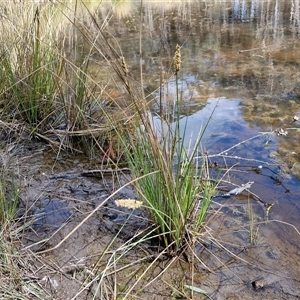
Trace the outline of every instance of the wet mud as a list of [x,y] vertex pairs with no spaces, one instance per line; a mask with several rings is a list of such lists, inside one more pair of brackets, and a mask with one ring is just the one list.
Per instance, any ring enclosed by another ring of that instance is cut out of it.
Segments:
[[[201,287],[214,299],[299,299],[299,268],[298,264],[300,235],[297,230],[300,208],[291,201],[296,195],[299,188],[289,176],[281,175],[280,168],[275,164],[255,170],[256,161],[250,161],[231,173],[226,184],[226,177],[213,201],[205,231],[199,233],[201,242],[196,248],[197,260],[187,262],[183,255],[174,260],[163,256],[153,264],[159,250],[147,241],[130,250],[119,266],[134,265],[117,275],[118,291],[121,296],[122,290],[135,284],[135,278],[138,278],[152,262],[151,276],[158,276],[166,267],[167,271],[161,277],[149,285],[149,276],[144,277],[133,290],[132,294],[140,295],[143,299],[172,299],[173,295],[177,295],[173,288],[183,284]],[[33,260],[33,265],[37,271],[39,281],[55,299],[89,299],[96,295],[97,283],[93,284],[91,289],[79,292],[82,283],[87,277],[94,278],[98,259],[112,242],[111,251],[116,251],[137,234],[146,230],[151,224],[143,208],[132,209],[116,206],[115,199],[138,199],[133,186],[127,186],[106,202],[107,198],[130,179],[128,172],[105,172],[100,176],[86,176],[88,170],[101,170],[101,161],[90,161],[83,157],[64,154],[60,157],[49,149],[39,150],[39,143],[33,145],[13,156],[14,165],[17,169],[22,185],[21,204],[18,213],[26,212],[29,223],[22,235],[22,241],[26,250],[35,253],[46,251],[41,260]],[[250,191],[237,196],[221,197],[234,187],[228,181],[243,184],[250,180],[254,181]],[[245,157],[245,148],[251,147],[246,145],[233,154]],[[99,209],[81,225],[80,222],[99,205]],[[205,299],[205,296],[194,294],[194,299]],[[273,204],[272,208],[268,212],[265,203]],[[219,160],[217,168],[225,167]],[[263,202],[258,201],[253,195],[258,195]],[[217,143],[219,148],[222,139],[218,137]],[[80,224],[71,236],[67,235]],[[227,152],[229,165],[231,151]],[[109,254],[101,265],[111,258]],[[190,290],[184,289],[186,295],[190,295]],[[224,139],[229,145],[233,141]],[[134,263],[140,259],[140,263]]]

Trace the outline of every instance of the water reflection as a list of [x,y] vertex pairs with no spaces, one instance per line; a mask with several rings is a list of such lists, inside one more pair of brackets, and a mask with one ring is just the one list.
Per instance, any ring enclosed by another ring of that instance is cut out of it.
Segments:
[[[57,18],[65,21],[74,20],[79,28],[83,28],[95,36],[95,43],[97,43],[97,29],[93,21],[94,17],[104,30],[109,35],[118,55],[125,57],[132,79],[139,81],[141,69],[140,60],[141,58],[145,93],[154,102],[153,111],[161,115],[167,112],[162,111],[174,97],[174,80],[171,69],[175,46],[178,44],[182,46],[182,66],[180,83],[184,105],[182,113],[188,116],[202,109],[210,98],[226,97],[228,99],[240,99],[242,116],[249,126],[264,131],[280,128],[290,128],[289,123],[293,116],[299,115],[300,75],[298,58],[300,54],[299,27],[299,1],[284,1],[236,0],[219,2],[212,1],[105,1],[100,4],[93,1],[78,2],[74,1],[51,4],[58,8]],[[90,71],[92,78],[110,89],[109,95],[121,94],[122,90],[114,84],[116,79],[109,71],[106,75],[105,63],[97,51],[90,52],[90,43],[84,44],[84,40],[80,39],[80,33],[68,29],[73,27],[72,23],[65,26],[66,39],[71,39],[65,45],[71,56],[82,55],[82,50],[78,53],[78,45],[84,45],[85,50],[91,61]],[[279,139],[278,156],[284,159],[281,153],[294,153],[287,162],[291,169],[300,158],[297,146],[294,142],[298,132],[294,130],[286,137]],[[162,93],[156,91],[162,82]],[[142,44],[142,55],[139,47],[140,37]],[[298,128],[297,122],[292,126]],[[229,116],[224,114],[224,119]]]
[[[171,68],[176,43],[182,46],[182,66],[180,84],[184,106],[181,112],[186,116],[195,114],[204,107],[209,99],[223,97],[230,99],[239,99],[241,112],[240,118],[244,120],[249,128],[257,128],[263,132],[281,128],[289,132],[288,136],[278,139],[278,146],[276,155],[287,162],[289,167],[299,176],[297,164],[300,159],[300,150],[296,143],[298,132],[299,122],[290,123],[294,116],[299,116],[300,82],[299,60],[300,54],[299,26],[300,5],[299,0],[274,1],[247,0],[217,1],[128,1],[104,1],[100,3],[89,1],[38,2],[32,5],[40,5],[43,11],[51,10],[51,19],[45,18],[45,26],[42,30],[47,30],[51,20],[53,28],[57,28],[56,39],[65,47],[67,59],[76,62],[77,56],[85,55],[91,62],[89,71],[93,81],[98,83],[94,93],[102,93],[97,88],[107,87],[109,91],[103,98],[123,93],[102,56],[96,51],[91,51],[91,44],[81,37],[81,32],[89,32],[98,48],[102,49],[97,36],[99,29],[95,25],[94,19],[109,37],[116,51],[116,56],[125,56],[132,79],[139,82],[141,69],[140,60],[142,61],[142,69],[145,93],[153,102],[153,112],[162,115],[169,102],[174,99],[174,81]],[[162,82],[162,93],[156,91]],[[224,110],[224,118],[231,118]],[[139,47],[140,39],[142,43],[142,54]],[[59,32],[64,32],[65,36],[63,40]],[[228,131],[230,126],[218,130]],[[74,22],[80,30],[74,30]],[[293,154],[286,157],[286,153]]]

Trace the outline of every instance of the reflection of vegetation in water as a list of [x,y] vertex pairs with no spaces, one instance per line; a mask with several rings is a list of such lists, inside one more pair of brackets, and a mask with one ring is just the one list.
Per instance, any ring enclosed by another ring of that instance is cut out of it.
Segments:
[[[189,80],[186,90],[190,91],[190,102],[197,101],[197,94],[204,98],[214,93],[223,94],[226,87],[228,93],[242,96],[251,94],[260,99],[270,99],[279,101],[299,98],[296,63],[298,55],[297,40],[294,34],[288,36],[283,34],[287,30],[295,32],[297,27],[289,26],[290,19],[285,19],[286,14],[291,13],[295,25],[297,16],[292,13],[292,8],[289,3],[281,2],[276,6],[276,2],[247,1],[245,5],[236,1],[233,8],[232,3],[223,2],[217,5],[211,0],[211,5],[200,3],[193,4],[184,3],[181,8],[176,11],[176,23],[173,19],[163,17],[167,11],[166,7],[159,9],[154,5],[146,4],[145,18],[148,26],[145,26],[143,39],[144,47],[144,78],[146,87],[151,91],[157,88],[158,82],[155,76],[160,70],[160,62],[158,58],[162,56],[170,66],[170,52],[177,42],[181,44],[185,43],[183,61],[184,78]],[[138,73],[137,38],[133,38],[130,42],[126,41],[123,50],[128,57],[132,72]],[[121,40],[125,30],[127,36],[133,36],[129,28],[123,29]],[[167,79],[169,69],[163,66],[162,72]],[[200,79],[206,82],[197,85]],[[285,49],[288,45],[292,46],[289,50]],[[133,10],[133,15],[137,12]],[[195,82],[191,79],[195,78]]]

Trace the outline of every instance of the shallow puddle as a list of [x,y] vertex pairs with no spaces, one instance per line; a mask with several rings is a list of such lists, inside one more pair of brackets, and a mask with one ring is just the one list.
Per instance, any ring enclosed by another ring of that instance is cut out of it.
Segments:
[[34,205],[39,207],[33,212],[33,217],[35,220],[32,226],[37,231],[52,231],[59,228],[68,220],[72,213],[67,207],[65,203],[61,199],[55,198],[50,199],[46,199],[39,202]]

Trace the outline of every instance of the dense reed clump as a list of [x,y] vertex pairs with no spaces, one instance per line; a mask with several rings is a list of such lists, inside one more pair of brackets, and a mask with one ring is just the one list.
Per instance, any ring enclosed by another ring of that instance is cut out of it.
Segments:
[[32,129],[43,128],[51,116],[55,106],[55,100],[58,92],[59,78],[61,67],[61,60],[57,51],[50,43],[51,38],[53,39],[51,27],[48,33],[45,32],[44,17],[45,17],[43,8],[22,4],[23,12],[12,4],[11,7],[5,7],[6,15],[6,19],[2,23],[1,46],[2,58],[0,62],[1,66],[0,70],[2,79],[1,88],[1,102],[7,102],[6,110],[10,112],[14,112],[16,118],[20,120],[26,120]]
[[[96,40],[88,30],[81,30],[85,39],[107,63],[109,69],[113,71],[119,80],[118,85],[122,84],[131,102],[123,112],[125,121],[122,126],[116,127],[115,131],[124,150],[125,157],[133,175],[136,189],[147,210],[155,228],[159,243],[171,253],[177,253],[192,240],[193,232],[199,232],[204,223],[211,199],[214,193],[215,186],[210,179],[206,161],[200,162],[194,158],[199,149],[201,140],[208,123],[199,133],[193,146],[186,148],[186,142],[190,137],[186,136],[187,117],[184,122],[181,118],[181,92],[179,88],[179,74],[181,66],[181,47],[177,44],[173,61],[173,72],[176,88],[176,98],[167,105],[169,118],[155,122],[155,117],[150,111],[152,103],[144,93],[143,85],[142,52],[142,43],[140,38],[140,53],[141,57],[140,70],[140,81],[135,80],[121,50],[114,44],[112,39],[108,39],[103,29],[92,14],[89,15],[98,31]],[[161,107],[163,99],[158,99]],[[130,116],[125,114],[130,110]],[[114,124],[114,118],[110,119]]]
[[[22,125],[33,136],[48,142],[56,149],[69,149],[94,155],[97,148],[103,156],[107,151],[109,140],[113,134],[112,131],[118,118],[118,113],[114,112],[115,123],[111,124],[106,115],[111,111],[109,98],[102,87],[91,77],[90,64],[93,47],[87,52],[82,43],[74,43],[73,39],[78,29],[75,24],[76,16],[76,10],[73,16],[65,16],[65,11],[69,12],[62,3],[29,3],[25,2],[16,4],[0,4],[1,11],[5,11],[5,17],[1,23],[0,48],[0,74],[2,79],[0,85],[0,101],[2,117],[4,121]],[[69,30],[73,31],[71,36]]]
[[[115,127],[115,131],[124,150],[125,158],[131,170],[137,191],[146,208],[156,230],[156,236],[162,246],[168,249],[170,253],[176,253],[191,241],[194,232],[198,232],[204,224],[205,219],[215,187],[210,180],[206,161],[200,162],[194,158],[199,149],[200,143],[207,124],[200,132],[193,145],[186,149],[186,142],[190,137],[186,137],[186,127],[187,117],[184,122],[181,118],[181,92],[179,88],[179,74],[181,66],[181,47],[177,44],[173,61],[173,72],[176,88],[176,98],[167,105],[169,118],[155,122],[155,117],[150,111],[152,103],[145,94],[143,86],[142,42],[140,38],[140,53],[141,57],[140,70],[140,80],[135,80],[133,75],[119,46],[113,39],[108,39],[103,27],[99,25],[95,17],[90,13],[93,24],[97,31],[96,39],[89,30],[82,28],[81,32],[84,38],[105,61],[108,69],[114,73],[114,80],[118,86],[122,85],[130,101],[124,101],[126,109],[119,107],[124,117],[123,126]],[[108,116],[114,124],[114,117]],[[164,99],[158,99],[161,105]]]
[[[154,121],[154,117],[149,111],[149,104],[145,97],[134,94],[132,88],[128,89],[136,110],[136,117],[132,121],[135,128],[134,134],[127,132],[127,134],[120,133],[121,141],[126,135],[130,141],[123,140],[124,146],[131,144],[126,153],[129,165],[135,178],[150,174],[136,181],[136,188],[148,211],[150,217],[157,229],[158,242],[164,247],[169,248],[170,252],[176,253],[192,240],[193,232],[198,232],[204,224],[206,214],[209,208],[214,191],[214,186],[209,179],[207,170],[203,170],[207,165],[206,161],[201,165],[193,158],[198,151],[203,132],[200,132],[196,142],[192,148],[188,149],[185,146],[186,139],[185,122],[181,120],[180,109],[181,103],[178,77],[181,64],[180,46],[177,45],[173,61],[174,73],[176,84],[176,96],[174,108],[170,104],[171,115],[170,119],[159,123]],[[128,84],[127,76],[128,68],[123,57],[121,64],[125,74],[122,80]]]

